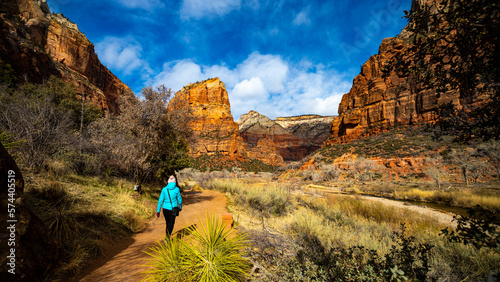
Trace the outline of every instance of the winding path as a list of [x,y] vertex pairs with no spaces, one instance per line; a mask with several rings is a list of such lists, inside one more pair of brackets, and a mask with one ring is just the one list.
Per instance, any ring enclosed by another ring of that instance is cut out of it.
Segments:
[[[150,257],[143,251],[148,251],[157,241],[165,238],[165,231],[166,225],[162,214],[157,220],[151,219],[147,228],[145,231],[115,244],[112,249],[108,250],[105,255],[98,259],[78,276],[71,281],[140,281],[145,277],[140,273],[147,269],[145,259]],[[183,209],[176,221],[173,232],[175,233],[194,224],[200,223],[200,220],[205,221],[205,216],[207,213],[214,214],[220,214],[226,211],[227,198],[221,193],[215,191],[206,190],[198,192],[190,191],[186,192],[183,196]]]

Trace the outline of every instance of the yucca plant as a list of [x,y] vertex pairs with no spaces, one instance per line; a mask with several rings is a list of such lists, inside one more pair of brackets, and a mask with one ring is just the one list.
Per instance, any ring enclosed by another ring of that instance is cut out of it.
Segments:
[[187,281],[186,276],[181,267],[181,264],[183,260],[181,251],[184,247],[180,240],[174,237],[170,240],[166,240],[151,248],[149,252],[145,252],[153,258],[148,259],[149,264],[148,265],[149,269],[144,272],[147,276],[143,281]]
[[245,234],[237,232],[232,228],[226,229],[223,221],[217,217],[207,215],[206,225],[200,224],[200,227],[192,227],[191,235],[193,240],[187,242],[185,250],[187,255],[185,263],[190,281],[241,281],[246,276],[248,265],[247,260],[242,256],[248,242]]
[[243,281],[247,274],[250,265],[244,256],[248,241],[246,234],[239,232],[232,228],[226,229],[224,222],[219,218],[213,215],[207,215],[205,224],[202,223],[198,226],[193,225],[187,233],[191,235],[182,239],[173,238],[150,249],[148,253],[152,258],[148,259],[149,263],[149,269],[145,273],[147,276],[144,281]]

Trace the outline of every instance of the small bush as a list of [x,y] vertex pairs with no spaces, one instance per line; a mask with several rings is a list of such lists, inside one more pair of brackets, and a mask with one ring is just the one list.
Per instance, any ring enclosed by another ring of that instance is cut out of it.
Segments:
[[52,160],[46,160],[44,167],[47,172],[48,172],[50,176],[55,177],[61,177],[66,175],[70,173],[70,169],[69,169],[67,164],[62,161]]
[[66,190],[66,187],[61,183],[57,181],[48,181],[47,183],[43,184],[41,189],[35,189],[31,191],[38,199],[46,200],[46,201],[55,205],[60,205],[69,200],[69,196]]
[[122,213],[122,217],[123,217],[128,227],[129,227],[132,232],[138,232],[144,229],[145,228],[145,224],[143,220],[136,215],[136,211],[133,209],[128,209]]
[[59,206],[55,213],[49,226],[49,228],[53,236],[61,243],[66,243],[73,234],[78,233],[79,228],[79,224],[76,220],[75,215],[71,212],[67,202],[66,201],[63,205]]
[[278,216],[285,215],[293,206],[293,196],[281,187],[271,185],[265,188],[248,186],[236,181],[231,181],[215,180],[210,182],[210,186],[211,188],[224,193],[229,193],[234,196],[235,200],[238,204],[247,206],[261,215],[266,216],[273,215]]
[[389,253],[382,256],[375,250],[371,250],[361,246],[326,248],[318,238],[310,234],[303,235],[297,242],[300,247],[295,257],[286,259],[279,265],[277,273],[281,281],[297,281],[295,277],[312,277],[311,281],[405,281],[409,278],[416,281],[424,281],[430,269],[429,265],[432,245],[416,243],[414,237],[405,235],[405,226],[401,225],[401,232],[394,232],[394,243]]

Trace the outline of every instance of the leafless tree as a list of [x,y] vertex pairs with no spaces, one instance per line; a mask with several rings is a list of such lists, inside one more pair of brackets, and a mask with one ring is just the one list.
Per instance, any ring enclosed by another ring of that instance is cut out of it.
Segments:
[[443,162],[442,158],[428,158],[424,160],[427,165],[427,167],[424,171],[425,174],[433,180],[434,180],[439,189],[441,188],[441,181],[443,177],[444,177],[446,173],[442,167],[441,165]]
[[495,170],[497,178],[500,178],[500,141],[498,140],[492,140],[488,142],[481,144],[478,148],[478,150],[482,156],[486,157],[488,160],[488,162]]
[[452,153],[452,160],[451,158],[452,163],[456,165],[459,168],[464,180],[465,184],[468,185],[469,173],[473,165],[475,157],[477,156],[477,150],[474,148],[465,148],[467,149],[457,150],[453,150]]
[[332,164],[321,165],[321,170],[323,171],[324,175],[324,179],[327,181],[337,180],[341,174],[341,171],[336,165]]
[[182,144],[182,134],[187,135],[187,131],[182,131],[178,120],[172,119],[175,117],[182,118],[181,114],[170,115],[167,111],[167,105],[171,98],[172,94],[171,90],[163,85],[155,88],[149,87],[144,88],[142,92],[143,99],[120,99],[121,114],[117,116],[108,116],[92,124],[90,130],[93,142],[103,153],[109,155],[109,162],[123,170],[133,173],[134,179],[139,183],[154,172],[165,158],[181,158],[182,148],[174,148],[177,144]]
[[484,162],[478,159],[476,160],[474,160],[469,167],[469,173],[475,184],[476,184],[477,186],[479,177],[481,177],[487,169],[487,163]]

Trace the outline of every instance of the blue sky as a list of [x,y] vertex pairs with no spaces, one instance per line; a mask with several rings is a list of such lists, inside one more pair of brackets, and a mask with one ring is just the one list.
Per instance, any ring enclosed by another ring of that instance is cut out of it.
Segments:
[[52,12],[62,13],[77,25],[94,44],[100,60],[137,94],[145,87],[163,84],[175,91],[190,83],[217,76],[225,83],[235,120],[242,114],[254,110],[271,118],[304,114],[336,115],[342,95],[348,92],[363,63],[376,53],[383,38],[396,36],[406,24],[403,11],[410,9],[411,0],[308,1],[298,0],[130,0],[47,0]]

